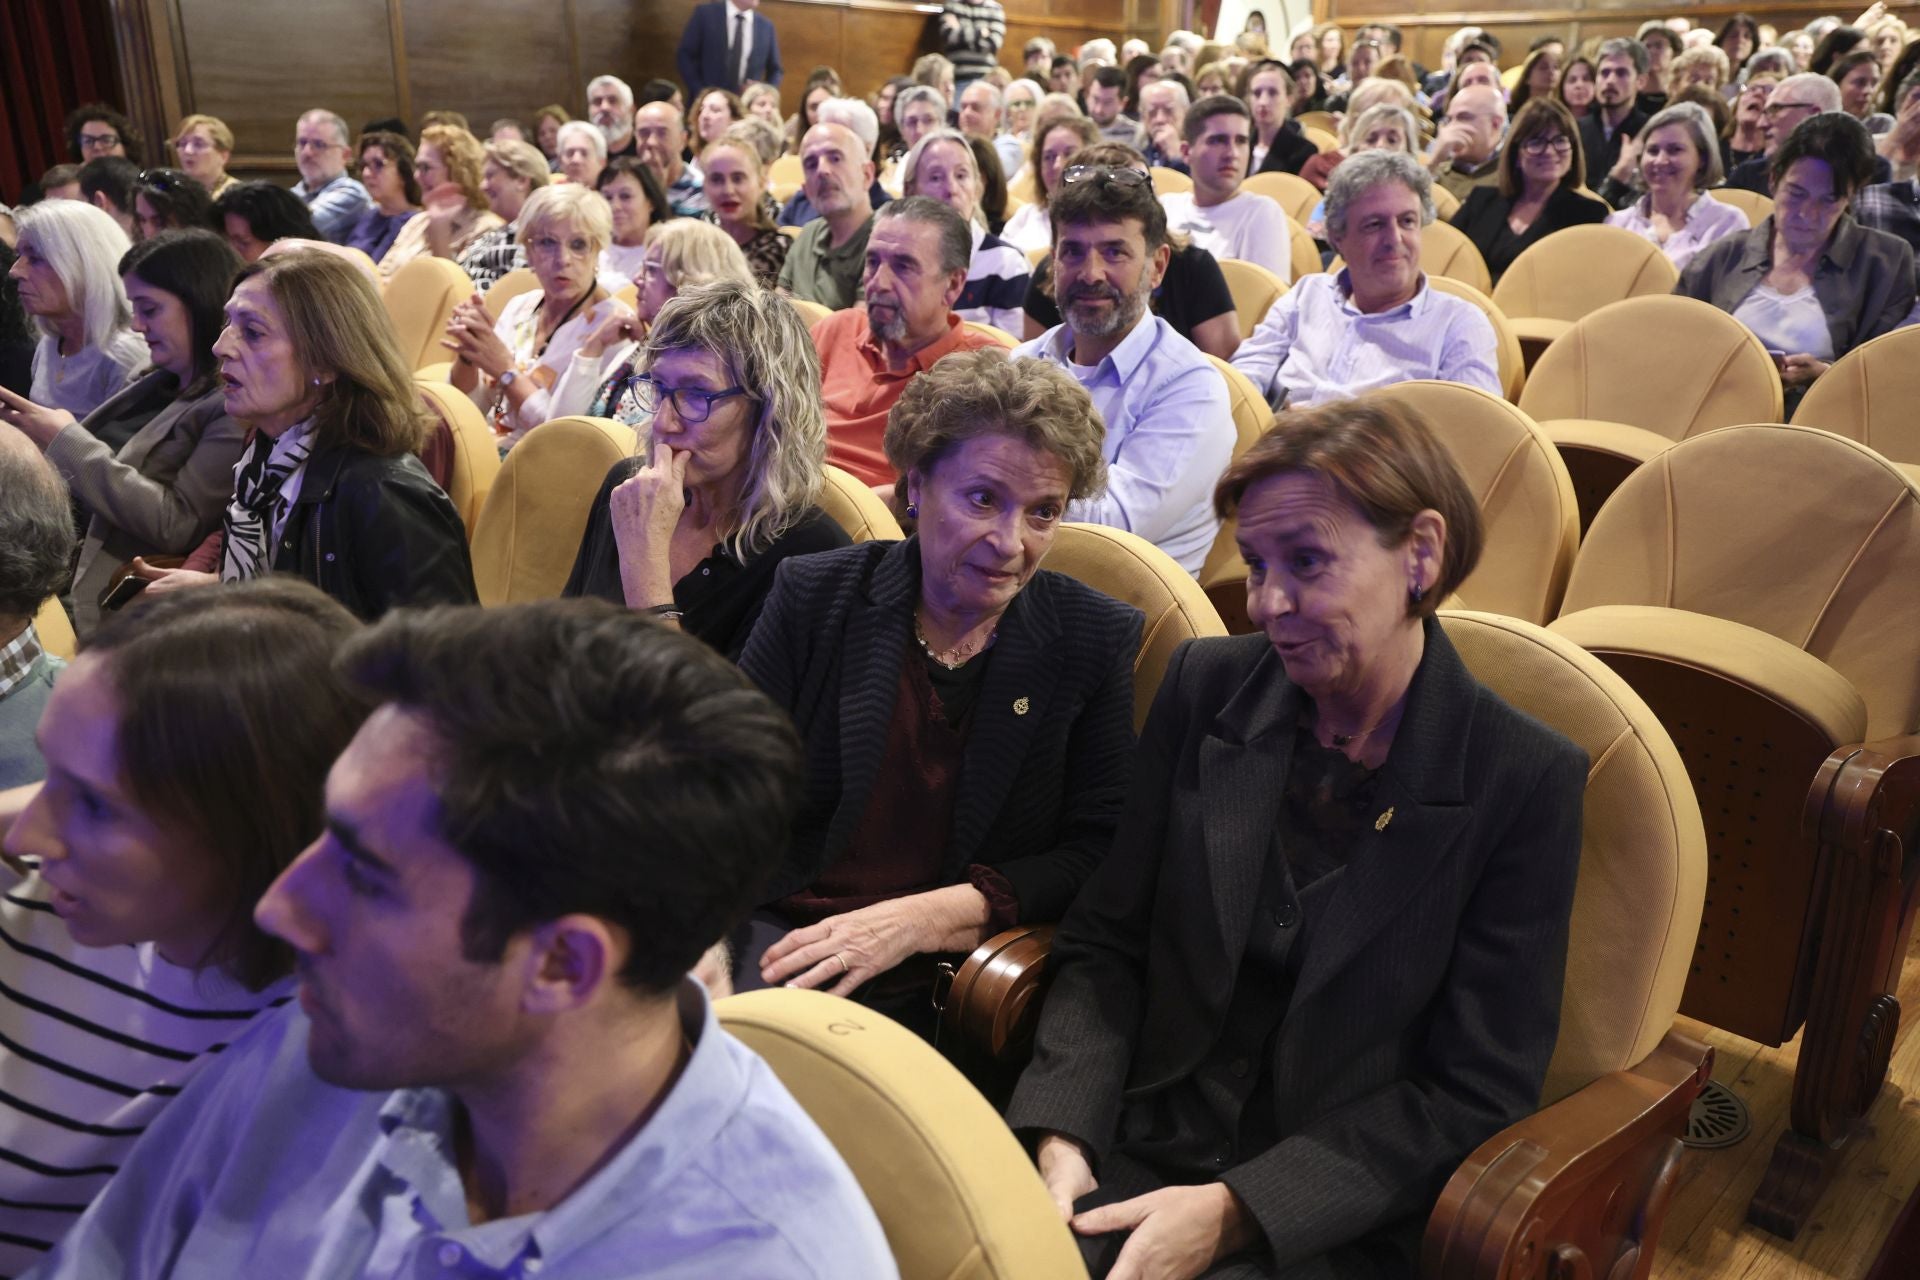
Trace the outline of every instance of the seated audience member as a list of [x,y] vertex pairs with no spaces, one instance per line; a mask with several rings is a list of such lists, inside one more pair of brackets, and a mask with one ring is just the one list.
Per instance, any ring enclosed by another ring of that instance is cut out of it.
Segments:
[[625,311],[599,279],[599,262],[610,237],[611,215],[605,198],[577,184],[567,183],[543,187],[528,199],[521,213],[521,242],[540,287],[509,299],[496,322],[477,294],[458,304],[448,322],[446,346],[456,354],[449,381],[470,395],[502,436],[503,451],[551,416],[548,394],[586,336],[615,309]]
[[1001,238],[1024,253],[1051,247],[1051,229],[1047,206],[1050,192],[1057,187],[1068,157],[1097,140],[1098,131],[1091,121],[1081,115],[1049,119],[1036,128],[1027,169],[1032,175],[1033,200],[1015,212],[1002,229]]
[[1149,140],[1143,153],[1150,166],[1164,168],[1183,173],[1189,172],[1183,148],[1185,118],[1191,104],[1188,89],[1178,80],[1166,79],[1143,85],[1140,91],[1142,123]]
[[416,170],[416,154],[412,143],[398,133],[379,131],[362,135],[358,144],[361,178],[372,203],[345,240],[346,245],[366,253],[377,265],[412,219],[423,211],[424,194]]
[[1018,354],[1061,366],[1087,389],[1106,426],[1102,449],[1109,469],[1105,496],[1076,498],[1066,514],[1071,519],[1117,526],[1153,542],[1190,572],[1197,574],[1219,529],[1208,496],[1230,458],[1235,438],[1225,383],[1204,354],[1149,309],[1149,300],[1164,278],[1171,253],[1164,212],[1145,174],[1132,168],[1098,168],[1079,176],[1070,167],[1052,201],[1054,295],[1066,321],[1018,348]]
[[1684,269],[1696,253],[1722,237],[1746,231],[1751,226],[1745,212],[1715,199],[1708,190],[1722,182],[1720,155],[1706,110],[1684,101],[1664,109],[1649,120],[1636,140],[1638,153],[1637,178],[1643,194],[1631,204],[1607,217],[1608,224],[1625,228],[1657,244],[1677,269]]
[[[771,124],[777,129],[782,128],[783,118],[781,108],[780,91],[774,86],[756,83],[745,87],[741,94],[743,118],[759,118]],[[904,77],[895,77],[902,82],[906,82]]]
[[1201,99],[1186,113],[1183,148],[1193,180],[1193,191],[1162,196],[1168,229],[1188,235],[1193,243],[1219,258],[1233,258],[1261,265],[1287,283],[1292,280],[1291,233],[1288,217],[1275,199],[1240,188],[1245,176],[1251,126],[1246,106],[1236,98],[1222,96]]
[[975,155],[966,138],[956,130],[940,129],[926,135],[908,153],[902,165],[903,192],[907,197],[924,196],[939,201],[957,212],[969,229],[972,247],[964,291],[951,306],[961,320],[988,324],[1014,335],[1020,327],[1021,306],[1029,284],[1029,268],[1025,254],[986,230],[979,211],[980,182]]
[[1077,99],[1082,91],[1082,79],[1079,65],[1072,57],[1063,54],[1054,56],[1050,64],[1048,75],[1048,86],[1050,93],[1063,95]]
[[82,199],[103,211],[131,238],[137,234],[134,210],[134,189],[140,173],[138,167],[122,157],[106,156],[87,161],[80,169],[79,180]]
[[[269,887],[255,918],[293,949],[302,1000],[264,1017],[159,1118],[112,1183],[45,1264],[50,1277],[415,1273],[454,1266],[504,1275],[632,1273],[668,1278],[798,1275],[897,1276],[884,1236],[851,1173],[764,1062],[720,1027],[689,968],[742,915],[777,858],[807,772],[788,720],[717,655],[602,602],[550,601],[502,608],[402,613],[348,643],[338,667],[377,708],[327,776],[326,833]],[[300,1177],[287,1177],[289,1151],[300,1153]]]
[[611,218],[610,241],[600,254],[597,269],[602,281],[611,290],[618,290],[637,275],[650,228],[662,220],[675,216],[656,173],[641,159],[624,155],[610,160],[597,179],[597,189],[608,205]]
[[432,125],[423,130],[414,162],[426,208],[406,223],[377,266],[386,280],[417,257],[429,255],[456,261],[479,235],[502,226],[502,219],[490,211],[483,187],[484,147],[469,131],[449,125]]
[[[1349,104],[1338,131],[1339,146],[1328,152],[1317,153],[1302,166],[1300,175],[1324,193],[1330,173],[1350,154],[1383,145],[1417,155],[1421,137],[1412,119],[1417,103],[1401,81],[1375,77],[1360,83],[1349,97]],[[1396,121],[1397,135],[1390,141],[1382,134],[1372,144],[1367,141],[1368,133],[1378,128],[1377,121],[1390,117]],[[1400,117],[1369,116],[1377,107],[1402,112]],[[1366,130],[1359,127],[1363,118],[1371,122]],[[1405,127],[1398,123],[1404,117]]]
[[1148,140],[1139,122],[1123,113],[1126,83],[1125,71],[1113,66],[1101,66],[1095,70],[1087,81],[1086,96],[1086,111],[1098,129],[1103,141],[1114,142],[1143,150]]
[[[1768,99],[1763,118],[1765,147],[1762,155],[1748,160],[1729,172],[1726,185],[1771,195],[1772,158],[1799,124],[1822,112],[1838,112],[1840,108],[1839,88],[1823,75],[1797,74],[1779,82]],[[1885,181],[1889,178],[1876,176],[1871,181]]]
[[1595,108],[1595,68],[1592,60],[1584,56],[1576,56],[1569,59],[1562,68],[1555,89],[1554,97],[1562,103],[1576,119],[1583,121]]
[[1430,176],[1416,158],[1403,152],[1380,149],[1357,154],[1333,172],[1326,199],[1327,238],[1348,265],[1338,276],[1319,273],[1305,277],[1277,301],[1235,354],[1233,362],[1278,409],[1312,406],[1404,381],[1434,379],[1464,383],[1501,395],[1496,336],[1485,314],[1471,302],[1433,289],[1420,269],[1422,229],[1434,220]]
[[[1342,121],[1342,133],[1352,154],[1375,150],[1397,151],[1422,159],[1418,148],[1419,134],[1413,115],[1403,107],[1383,103],[1367,107],[1357,115],[1350,115]],[[1317,242],[1324,243],[1326,239],[1325,199],[1324,195],[1309,213],[1303,229]],[[1349,151],[1326,154],[1339,154],[1341,164],[1348,158]],[[1380,82],[1368,81],[1355,96],[1360,96],[1366,87]],[[1327,167],[1324,174],[1330,174],[1337,165]]]
[[67,115],[63,129],[75,162],[81,164],[96,157],[113,156],[126,159],[138,166],[143,160],[141,136],[126,116],[104,103],[95,102],[82,105]]
[[1140,613],[1066,576],[1038,569],[1070,504],[1099,491],[1102,421],[1085,393],[1063,372],[992,349],[946,357],[908,384],[889,422],[885,445],[918,531],[903,542],[871,542],[785,564],[740,665],[794,718],[809,752],[809,788],[769,904],[753,917],[735,982],[820,988],[866,1003],[931,1039],[936,963],[1010,926],[1057,921],[1108,847],[1130,776],[1133,666],[1142,626]]
[[1849,213],[1850,203],[1870,181],[1875,157],[1870,136],[1859,122],[1839,112],[1818,114],[1796,126],[1772,156],[1775,212],[1746,234],[1727,237],[1697,254],[1684,272],[1674,292],[1710,303],[1745,323],[1779,361],[1790,412],[1809,385],[1846,352],[1903,324],[1915,304],[1914,249],[1900,237],[1861,226]]
[[710,86],[697,93],[686,116],[692,127],[692,143],[696,149],[702,149],[721,138],[730,126],[744,117],[744,110],[738,96],[722,86]]
[[[0,236],[0,386],[19,395],[29,395],[32,389],[33,363],[40,336],[34,323],[18,299],[19,280],[10,273],[18,255],[6,236]],[[11,212],[5,219],[0,219],[0,227],[12,231],[13,217]]]
[[[1529,53],[1522,65],[1517,82],[1509,100],[1509,111],[1515,113],[1531,98],[1550,96],[1558,78],[1560,67],[1560,55],[1552,48],[1542,48]],[[1648,96],[1645,87],[1653,82],[1654,68],[1650,57],[1649,75],[1642,78],[1639,100],[1643,104]],[[1350,113],[1353,109],[1350,101],[1347,109]],[[1663,88],[1658,95],[1664,97]]]
[[1000,130],[1004,106],[1004,94],[991,81],[976,79],[961,91],[957,111],[957,128],[967,136],[982,138],[994,146],[1005,172],[1010,174],[1016,171],[1022,159],[1022,147],[1020,139]]
[[233,487],[233,468],[244,447],[244,428],[227,413],[214,345],[224,325],[223,308],[242,264],[220,237],[203,229],[165,232],[131,249],[118,264],[132,310],[132,327],[148,344],[150,368],[80,421],[67,410],[44,406],[0,392],[0,435],[10,426],[23,433],[59,471],[89,517],[84,544],[71,580],[73,625],[84,640],[102,617],[99,598],[120,565],[137,555],[187,555],[218,527]]
[[[871,155],[877,154],[879,134],[877,117],[870,106],[856,99],[828,98],[820,104],[817,114],[822,123],[842,125],[851,130]],[[803,227],[822,216],[812,203],[803,184],[779,209],[776,216],[777,226]],[[890,198],[888,190],[876,176],[867,188],[870,207],[877,208]]]
[[787,301],[748,282],[726,280],[694,287],[661,308],[636,360],[642,371],[630,377],[631,392],[649,419],[640,455],[615,464],[595,497],[565,596],[599,596],[673,624],[736,660],[748,641],[782,560],[847,545],[847,536],[818,506],[827,433],[821,411],[819,365],[802,320]]
[[320,238],[343,244],[371,202],[365,187],[346,172],[352,160],[351,136],[344,120],[331,112],[317,109],[302,115],[297,123],[295,158],[302,179],[291,190],[308,207]]
[[[1624,145],[1639,134],[1649,117],[1636,106],[1638,84],[1646,69],[1646,49],[1636,40],[1622,37],[1602,42],[1596,60],[1596,83],[1594,109],[1576,123],[1575,137],[1584,158],[1584,171],[1598,176],[1610,173],[1620,159]],[[1676,88],[1686,83],[1683,78],[1673,81]]]
[[[1034,1056],[1007,1109],[1008,1124],[1037,1143],[1037,1165],[1097,1277],[1177,1249],[1183,1276],[1410,1276],[1437,1190],[1480,1142],[1535,1110],[1557,1034],[1587,766],[1585,753],[1476,682],[1431,614],[1473,568],[1482,546],[1479,504],[1423,421],[1388,401],[1332,403],[1287,419],[1232,465],[1217,492],[1221,515],[1237,515],[1255,634],[1189,643],[1168,671],[1143,734],[1138,772],[1112,852],[1095,870],[1056,935]],[[1222,933],[1222,913],[1252,926]]]
[[1010,176],[1016,174],[1026,157],[1025,153],[1032,140],[1032,133],[1041,102],[1047,92],[1036,79],[1018,79],[1009,84],[1003,95],[1003,114],[1002,127],[1021,147],[1020,155],[1008,172]]
[[597,127],[587,121],[572,121],[561,126],[559,132],[559,172],[565,181],[593,190],[608,159],[607,140]]
[[[1896,181],[1869,185],[1860,192],[1854,203],[1853,215],[1862,226],[1894,234],[1907,241],[1920,256],[1920,180],[1909,176]],[[1920,70],[1907,76],[1898,99],[1899,115],[1895,128],[1884,139],[1903,139],[1903,135],[1912,133],[1914,148],[1920,148]]]
[[1862,121],[1871,133],[1877,135],[1887,132],[1894,123],[1892,116],[1875,111],[1874,104],[1882,72],[1878,56],[1870,49],[1854,49],[1835,59],[1828,74],[1840,89],[1842,111]]
[[213,213],[230,245],[244,262],[256,262],[269,245],[281,239],[320,240],[321,236],[313,222],[308,207],[289,191],[266,182],[238,182],[214,202]]
[[1551,233],[1570,226],[1603,222],[1611,210],[1602,200],[1581,193],[1586,174],[1577,127],[1565,108],[1549,98],[1530,101],[1515,120],[1499,160],[1499,186],[1474,188],[1450,221],[1477,246],[1495,283],[1519,254]]
[[213,229],[212,202],[205,189],[182,170],[154,169],[142,172],[138,177],[133,192],[136,238],[143,241],[170,229]]
[[[80,165],[64,164],[51,167],[37,180],[41,200],[82,200],[78,177]],[[40,201],[30,201],[23,195],[21,202],[23,208]]]
[[48,779],[6,831],[6,852],[31,870],[25,878],[0,865],[0,928],[12,944],[0,956],[0,977],[11,997],[0,1005],[0,1068],[8,1082],[9,1106],[0,1109],[0,1194],[9,1205],[8,1232],[0,1238],[0,1271],[21,1275],[64,1235],[172,1098],[260,1014],[293,998],[292,955],[253,923],[253,910],[266,888],[322,830],[322,792],[327,769],[361,722],[365,709],[330,668],[339,645],[358,628],[351,614],[304,582],[267,580],[212,594],[177,594],[139,603],[99,634],[59,676],[40,728]]
[[[362,270],[331,254],[305,251],[276,255],[243,269],[226,309],[228,324],[213,350],[221,362],[226,412],[253,432],[236,468],[220,541],[218,581],[245,581],[269,572],[296,573],[365,619],[400,606],[476,602],[464,528],[458,513],[415,455],[428,435],[428,422],[376,288]],[[150,592],[193,587],[216,576],[193,568],[158,569],[135,560],[136,572],[151,581]]]
[[201,185],[212,199],[220,195],[236,181],[226,170],[234,148],[234,139],[230,128],[222,120],[209,115],[195,114],[184,117],[176,128],[170,144],[178,160],[180,168]]
[[923,85],[914,85],[899,92],[894,103],[894,117],[898,124],[903,152],[910,149],[932,130],[946,127],[948,112],[947,101],[936,89]]
[[[44,603],[66,587],[73,537],[73,523],[68,491],[60,478],[22,435],[0,429],[0,546],[7,550],[0,558],[0,791],[38,781],[46,771],[35,734],[56,678],[66,664],[43,649],[33,621]],[[4,1187],[9,1166],[0,1161],[0,1187]],[[0,1266],[8,1262],[6,1245],[0,1243]]]
[[529,131],[523,121],[510,117],[501,117],[493,122],[489,127],[486,140],[490,142],[499,141],[511,141],[526,142],[530,140]]
[[575,415],[606,417],[643,429],[652,416],[635,395],[633,377],[641,372],[642,341],[664,305],[683,291],[723,280],[748,285],[756,283],[744,255],[722,230],[699,219],[672,219],[649,230],[645,252],[632,280],[637,294],[637,314],[619,305],[595,308],[602,313],[563,368],[551,392],[545,413],[547,418]]
[[948,204],[922,196],[908,196],[881,207],[868,241],[863,288],[864,307],[844,309],[815,323],[811,334],[820,359],[827,437],[827,460],[876,488],[890,491],[898,476],[887,459],[883,439],[889,415],[907,384],[950,353],[996,345],[992,338],[968,330],[954,309],[966,286],[974,229]]
[[679,216],[696,216],[709,208],[703,190],[703,175],[697,163],[683,158],[687,142],[685,120],[677,108],[668,103],[652,102],[640,108],[634,117],[634,136],[638,139],[639,155],[660,182],[673,213]]
[[[1270,59],[1264,59],[1250,64],[1239,83],[1237,97],[1250,113],[1251,155],[1247,164],[1250,172],[1282,172],[1297,173],[1318,150],[1291,117],[1294,85],[1292,74],[1286,64]],[[1191,126],[1193,113],[1189,110],[1187,124]]]
[[[1671,94],[1691,85],[1703,86],[1716,95],[1722,94],[1735,75],[1723,51],[1713,46],[1686,50],[1674,59],[1668,70],[1667,81]],[[1637,100],[1635,110],[1645,112]]]
[[502,224],[475,236],[457,262],[482,293],[510,270],[527,266],[524,249],[519,240],[519,221],[530,194],[549,185],[549,170],[544,155],[528,143],[490,142],[486,147],[481,183],[491,211],[502,220]]
[[1475,189],[1497,187],[1501,180],[1503,148],[1509,149],[1507,108],[1502,95],[1497,88],[1475,85],[1458,92],[1448,104],[1446,116],[1429,151],[1428,162],[1437,184],[1464,202]]
[[767,289],[775,289],[791,242],[775,223],[761,155],[755,146],[750,131],[730,132],[706,146],[700,157],[710,211],[700,216],[722,230],[739,248],[753,270],[755,281]]
[[537,110],[533,115],[534,135],[530,140],[543,154],[550,166],[550,172],[557,172],[559,168],[559,128],[571,120],[571,116],[564,107],[557,104],[550,104]]
[[874,175],[869,147],[846,125],[822,123],[806,131],[801,150],[806,195],[821,216],[806,225],[790,247],[777,286],[789,295],[838,310],[855,303],[874,213],[869,194]]
[[639,151],[635,128],[635,96],[631,86],[617,76],[604,74],[594,78],[587,86],[588,120],[601,135],[605,145],[603,159],[623,155],[638,157]]
[[1739,165],[1764,154],[1766,139],[1766,107],[1773,91],[1783,77],[1767,74],[1752,77],[1743,85],[1734,103],[1729,127],[1723,136],[1720,149],[1724,174],[1730,174]]
[[97,207],[77,201],[51,200],[17,211],[17,257],[8,273],[17,285],[19,303],[33,319],[41,337],[33,355],[30,398],[35,404],[85,417],[118,392],[147,361],[147,347],[131,329],[129,302],[116,268],[131,245],[122,229]]
[[[778,127],[757,116],[749,116],[731,127],[728,132],[732,139],[749,147],[758,156],[763,174],[785,154],[784,141]],[[769,193],[764,199],[764,204],[776,225],[779,206]]]

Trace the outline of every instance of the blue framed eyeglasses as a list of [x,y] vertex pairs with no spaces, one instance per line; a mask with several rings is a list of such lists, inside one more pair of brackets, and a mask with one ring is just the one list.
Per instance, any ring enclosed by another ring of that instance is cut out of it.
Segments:
[[694,424],[703,422],[709,417],[715,403],[732,397],[752,394],[739,385],[711,392],[695,388],[669,388],[649,374],[636,374],[627,380],[628,392],[638,408],[647,413],[654,413],[662,400],[671,400],[676,417],[683,423]]

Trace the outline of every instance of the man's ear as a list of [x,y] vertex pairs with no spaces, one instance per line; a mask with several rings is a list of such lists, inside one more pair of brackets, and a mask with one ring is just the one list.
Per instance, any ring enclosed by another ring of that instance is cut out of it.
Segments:
[[523,1009],[533,1014],[559,1014],[584,1006],[613,981],[626,958],[628,942],[623,933],[598,917],[577,913],[559,917],[530,930]]

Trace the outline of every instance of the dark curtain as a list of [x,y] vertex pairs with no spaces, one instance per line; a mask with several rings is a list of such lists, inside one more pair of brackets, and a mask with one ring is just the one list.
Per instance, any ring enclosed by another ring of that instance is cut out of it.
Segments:
[[103,101],[122,109],[106,0],[0,0],[0,201],[14,203],[23,185],[57,163],[72,161],[62,127],[65,115],[81,103]]

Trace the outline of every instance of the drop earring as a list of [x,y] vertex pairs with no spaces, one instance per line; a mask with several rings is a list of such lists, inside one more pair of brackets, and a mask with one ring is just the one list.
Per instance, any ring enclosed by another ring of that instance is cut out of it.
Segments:
[[905,509],[905,513],[908,518],[917,520],[918,514],[917,504],[909,503]]

